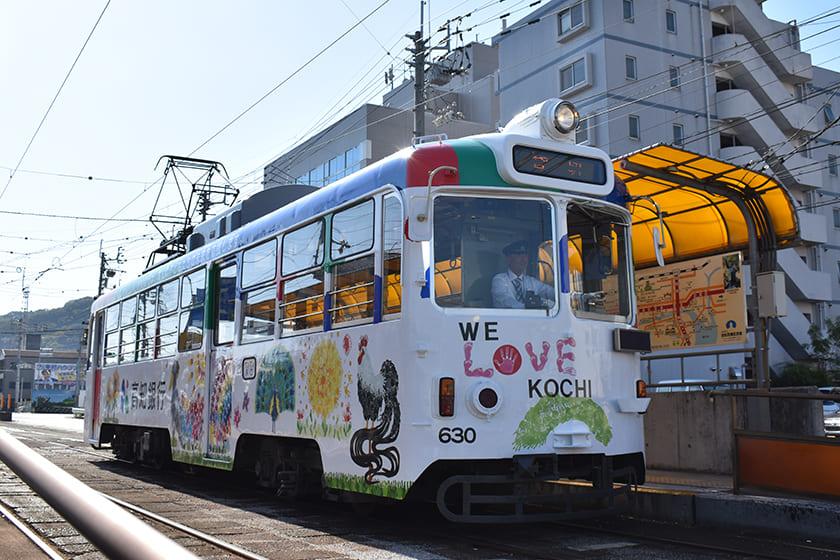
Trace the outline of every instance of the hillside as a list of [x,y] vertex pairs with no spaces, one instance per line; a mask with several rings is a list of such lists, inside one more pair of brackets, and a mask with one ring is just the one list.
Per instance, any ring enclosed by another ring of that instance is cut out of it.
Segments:
[[[69,301],[61,308],[30,311],[26,317],[26,331],[42,334],[41,347],[64,351],[78,351],[83,322],[87,320],[93,298],[88,297]],[[18,347],[18,320],[21,312],[13,312],[0,316],[0,348],[11,349]]]

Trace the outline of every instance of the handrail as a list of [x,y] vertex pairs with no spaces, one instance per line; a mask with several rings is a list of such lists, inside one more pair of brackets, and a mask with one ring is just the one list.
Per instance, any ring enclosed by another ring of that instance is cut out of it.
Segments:
[[776,398],[814,400],[825,400],[832,401],[837,399],[831,397],[836,397],[840,400],[840,394],[826,393],[800,393],[788,391],[757,389],[751,390],[719,390],[711,391],[709,395],[716,396],[737,396],[763,398]]
[[121,508],[52,463],[4,431],[0,429],[0,459],[49,504],[107,557],[135,560],[198,559],[195,555]]

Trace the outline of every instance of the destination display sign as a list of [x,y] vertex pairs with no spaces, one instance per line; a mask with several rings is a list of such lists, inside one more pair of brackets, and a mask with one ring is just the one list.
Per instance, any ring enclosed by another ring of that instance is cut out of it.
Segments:
[[514,169],[521,173],[592,184],[602,185],[606,183],[606,167],[604,161],[595,158],[553,151],[516,144],[513,148],[513,157]]

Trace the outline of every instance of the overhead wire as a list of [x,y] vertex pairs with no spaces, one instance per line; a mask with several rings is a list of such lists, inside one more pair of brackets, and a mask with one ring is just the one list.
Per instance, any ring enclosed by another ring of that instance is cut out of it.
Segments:
[[81,47],[54,96],[38,125],[29,140],[15,167],[11,172],[6,184],[0,194],[0,200],[5,195],[17,171],[30,149],[34,141],[61,93],[71,74],[103,17],[110,4],[111,0],[107,1]]

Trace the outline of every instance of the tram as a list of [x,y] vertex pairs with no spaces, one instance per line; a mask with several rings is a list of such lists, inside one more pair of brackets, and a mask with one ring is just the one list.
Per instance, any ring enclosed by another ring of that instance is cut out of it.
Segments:
[[[321,492],[331,495],[434,500],[445,517],[455,521],[511,521],[565,512],[607,508],[645,476],[642,414],[649,404],[639,373],[639,351],[650,350],[648,333],[635,330],[630,218],[609,157],[600,150],[572,142],[579,115],[571,103],[552,98],[517,115],[502,131],[455,140],[438,139],[414,145],[325,187],[281,186],[265,190],[195,230],[184,255],[169,260],[94,301],[85,436],[94,447],[110,444],[116,456],[152,465],[175,462],[240,472],[287,496]],[[591,481],[568,488],[552,483],[560,479]]]

